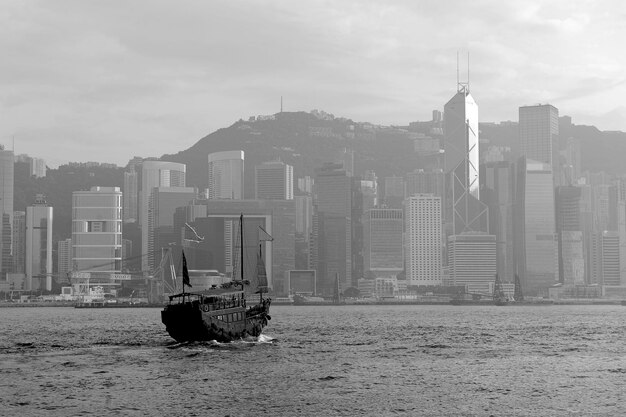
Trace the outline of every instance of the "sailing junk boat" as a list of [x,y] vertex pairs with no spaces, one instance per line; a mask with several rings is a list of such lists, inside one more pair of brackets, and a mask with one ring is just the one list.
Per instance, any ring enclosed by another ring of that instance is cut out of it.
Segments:
[[[240,277],[219,287],[215,287],[201,292],[185,292],[185,286],[192,287],[189,278],[186,260],[183,251],[183,292],[169,297],[169,302],[161,313],[162,322],[170,336],[179,342],[215,340],[221,342],[227,342],[250,336],[258,337],[270,319],[269,311],[271,302],[270,298],[263,298],[263,291],[267,289],[267,277],[261,251],[263,242],[260,242],[257,257],[257,267],[256,282],[251,285],[250,281],[244,279],[243,272],[244,251],[243,238],[243,214],[239,219],[241,251]],[[247,305],[246,295],[251,292],[259,293],[257,304]],[[270,241],[274,239],[260,227],[260,232],[264,237],[259,241]]]

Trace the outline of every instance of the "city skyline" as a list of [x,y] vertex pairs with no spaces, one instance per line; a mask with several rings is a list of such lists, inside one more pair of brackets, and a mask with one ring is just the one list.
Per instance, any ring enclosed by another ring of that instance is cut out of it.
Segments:
[[626,58],[616,53],[625,31],[618,3],[571,2],[508,4],[493,1],[463,8],[463,14],[454,12],[461,4],[352,2],[331,5],[313,1],[294,10],[287,2],[220,4],[187,3],[176,9],[167,5],[136,3],[123,9],[114,4],[76,2],[65,8],[43,3],[9,1],[1,18],[0,43],[7,54],[0,80],[4,87],[0,100],[0,111],[4,116],[0,131],[0,142],[20,153],[44,158],[51,167],[77,160],[123,164],[134,155],[159,156],[189,147],[209,133],[252,115],[278,113],[282,104],[285,111],[307,111],[316,108],[361,122],[405,125],[414,120],[428,120],[431,109],[441,109],[456,81],[456,52],[460,52],[461,79],[465,81],[468,52],[471,85],[479,100],[482,121],[516,120],[518,107],[549,102],[581,124],[593,124],[602,130],[626,130],[625,107],[620,103],[626,84],[622,74]]

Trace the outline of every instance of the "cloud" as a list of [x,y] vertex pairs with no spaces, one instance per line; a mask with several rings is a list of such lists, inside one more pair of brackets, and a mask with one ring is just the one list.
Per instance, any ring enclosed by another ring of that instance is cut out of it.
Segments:
[[134,155],[158,155],[182,150],[210,132],[245,116],[277,112],[281,95],[288,110],[324,109],[338,115],[376,123],[406,124],[418,118],[429,118],[432,109],[443,107],[456,88],[456,53],[460,51],[462,80],[466,54],[469,50],[471,86],[483,120],[515,120],[519,105],[548,101],[574,117],[593,117],[588,109],[591,102],[597,114],[609,114],[622,101],[625,58],[619,51],[625,30],[617,2],[567,1],[544,2],[452,1],[311,1],[306,3],[286,1],[183,1],[175,4],[161,0],[128,2],[122,7],[116,2],[69,0],[63,3],[7,0],[0,13],[0,115],[0,143],[14,139],[23,152],[50,159],[99,160],[123,164]]

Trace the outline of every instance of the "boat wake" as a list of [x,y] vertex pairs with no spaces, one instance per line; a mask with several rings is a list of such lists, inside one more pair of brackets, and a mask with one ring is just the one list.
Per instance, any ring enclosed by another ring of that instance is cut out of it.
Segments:
[[270,345],[276,343],[277,339],[267,335],[262,334],[257,337],[250,336],[243,339],[239,339],[229,342],[220,342],[215,340],[207,341],[198,341],[175,343],[167,345],[167,349],[194,349],[198,348],[205,349],[234,350],[260,345]]

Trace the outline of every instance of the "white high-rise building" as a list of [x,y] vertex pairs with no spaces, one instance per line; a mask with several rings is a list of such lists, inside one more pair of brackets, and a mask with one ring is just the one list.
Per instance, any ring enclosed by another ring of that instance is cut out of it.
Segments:
[[462,179],[466,184],[471,195],[478,199],[479,195],[479,141],[478,118],[478,106],[469,91],[469,87],[465,85],[459,85],[458,92],[444,105],[444,172],[450,173],[456,170],[461,163],[467,177]]
[[406,243],[406,277],[409,285],[442,285],[442,234],[441,223],[442,216],[441,197],[430,194],[417,194],[405,199],[406,227],[405,235]]
[[459,234],[467,232],[488,232],[488,209],[480,200],[478,107],[469,91],[469,84],[459,83],[457,93],[444,105],[444,171],[447,177],[444,204],[444,215],[447,234]]
[[239,200],[243,199],[244,185],[244,151],[240,150],[232,151],[217,152],[208,155],[208,183],[209,199],[232,199]]

